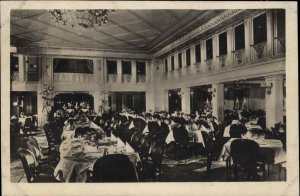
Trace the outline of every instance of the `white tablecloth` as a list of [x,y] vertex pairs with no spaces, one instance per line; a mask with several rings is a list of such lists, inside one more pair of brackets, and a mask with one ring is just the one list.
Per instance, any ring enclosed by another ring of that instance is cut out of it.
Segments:
[[[274,164],[281,163],[286,161],[286,154],[283,148],[283,145],[281,141],[280,140],[270,139],[261,139],[256,141],[262,149],[263,148],[268,148],[273,149],[275,153]],[[230,150],[231,142],[237,139],[238,138],[232,138],[227,142],[225,143],[221,151],[218,161],[226,161],[230,156]]]
[[134,152],[130,146],[127,146],[130,144],[122,145],[118,144],[107,146],[102,146],[97,149],[97,147],[85,144],[83,154],[79,155],[73,155],[71,149],[72,143],[71,145],[72,140],[64,140],[61,144],[59,150],[61,154],[60,157],[60,161],[56,167],[54,172],[54,176],[60,181],[58,174],[61,170],[63,174],[63,178],[65,182],[70,182],[72,179],[72,174],[76,173],[75,174],[75,182],[85,182],[87,179],[87,170],[92,170],[94,164],[98,159],[106,154],[116,154],[114,153],[122,154],[126,154],[135,165],[140,162],[140,158],[138,153]]

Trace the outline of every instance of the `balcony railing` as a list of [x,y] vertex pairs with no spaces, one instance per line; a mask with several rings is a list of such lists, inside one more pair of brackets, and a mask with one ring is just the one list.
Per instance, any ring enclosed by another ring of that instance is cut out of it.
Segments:
[[76,73],[54,73],[54,82],[92,82],[93,80],[93,74]]
[[123,74],[123,80],[121,80],[125,83],[130,83],[132,78],[132,75],[130,74]]
[[263,42],[259,43],[251,45],[251,61],[258,61],[263,59],[267,57],[267,42]]
[[145,83],[146,79],[146,75],[137,75],[137,82],[141,83]]
[[213,63],[213,59],[209,59],[205,60],[206,62],[206,70],[207,72],[211,72],[214,71]]
[[108,74],[108,82],[116,82],[117,80],[117,74]]
[[19,78],[19,72],[17,71],[12,71],[11,74],[11,81],[19,81],[20,76]]
[[245,49],[243,48],[244,49],[235,50],[237,51],[232,51],[233,55],[233,64],[236,65],[243,65],[245,62]]
[[227,54],[222,55],[218,56],[219,61],[218,61],[219,63],[219,67],[218,67],[220,70],[225,68],[226,66],[227,68]]
[[273,38],[274,50],[274,56],[277,57],[284,57],[286,52],[285,39],[284,37],[275,37]]

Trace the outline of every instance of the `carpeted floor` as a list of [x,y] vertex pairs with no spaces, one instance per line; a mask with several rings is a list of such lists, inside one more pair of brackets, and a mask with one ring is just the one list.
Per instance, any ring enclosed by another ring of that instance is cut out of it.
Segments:
[[[161,181],[164,182],[220,182],[233,181],[232,177],[228,179],[226,173],[226,166],[224,162],[213,161],[211,168],[210,174],[206,176],[206,157],[199,155],[198,156],[182,157],[175,160],[172,155],[165,155],[163,159],[162,166],[162,174]],[[22,182],[26,183],[27,181],[26,176],[22,165],[16,154],[12,153],[11,156],[11,182],[15,183]],[[286,179],[286,173],[284,164],[280,174],[279,171],[279,164],[275,165],[270,165],[270,173],[266,177],[265,181],[282,181]],[[41,146],[47,145],[47,141],[44,133],[42,130],[38,130],[34,136],[38,141]]]

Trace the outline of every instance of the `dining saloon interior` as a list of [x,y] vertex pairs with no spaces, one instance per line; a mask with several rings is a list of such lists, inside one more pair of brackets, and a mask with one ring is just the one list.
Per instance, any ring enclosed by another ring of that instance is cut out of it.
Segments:
[[246,9],[214,10],[171,9],[153,10],[108,10],[104,9],[84,10],[19,10],[11,10],[10,21],[10,153],[11,183],[64,182],[206,182],[259,181],[286,181],[286,105],[285,42],[285,9],[268,9],[250,10]]

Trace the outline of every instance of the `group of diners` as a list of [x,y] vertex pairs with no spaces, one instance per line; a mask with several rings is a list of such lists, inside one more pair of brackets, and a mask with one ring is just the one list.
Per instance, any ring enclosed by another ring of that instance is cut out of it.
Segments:
[[[137,167],[137,171],[139,179],[150,178],[154,181],[161,179],[162,161],[164,155],[171,154],[175,160],[179,154],[185,158],[199,154],[207,156],[207,171],[209,171],[212,160],[217,160],[224,144],[232,138],[239,138],[253,141],[259,137],[275,139],[280,139],[285,146],[285,125],[281,123],[276,124],[272,130],[266,130],[264,113],[260,111],[256,113],[251,113],[243,111],[230,111],[225,112],[224,122],[220,122],[213,116],[210,111],[205,110],[191,114],[186,114],[176,111],[173,113],[162,112],[136,113],[133,110],[124,110],[120,113],[104,113],[101,115],[89,115],[83,112],[80,112],[66,116],[57,116],[50,122],[44,126],[48,145],[46,154],[50,155],[48,159],[54,159],[54,163],[58,164],[59,158],[59,147],[62,142],[67,139],[64,134],[64,130],[74,130],[74,134],[68,139],[76,138],[86,130],[88,130],[76,125],[81,124],[81,125],[88,124],[90,130],[93,129],[99,131],[107,137],[111,137],[111,135],[120,139],[125,143],[129,144],[140,157],[141,161]],[[88,181],[97,181],[92,174]],[[42,148],[36,145],[34,154]],[[31,147],[29,151],[35,149]]]

